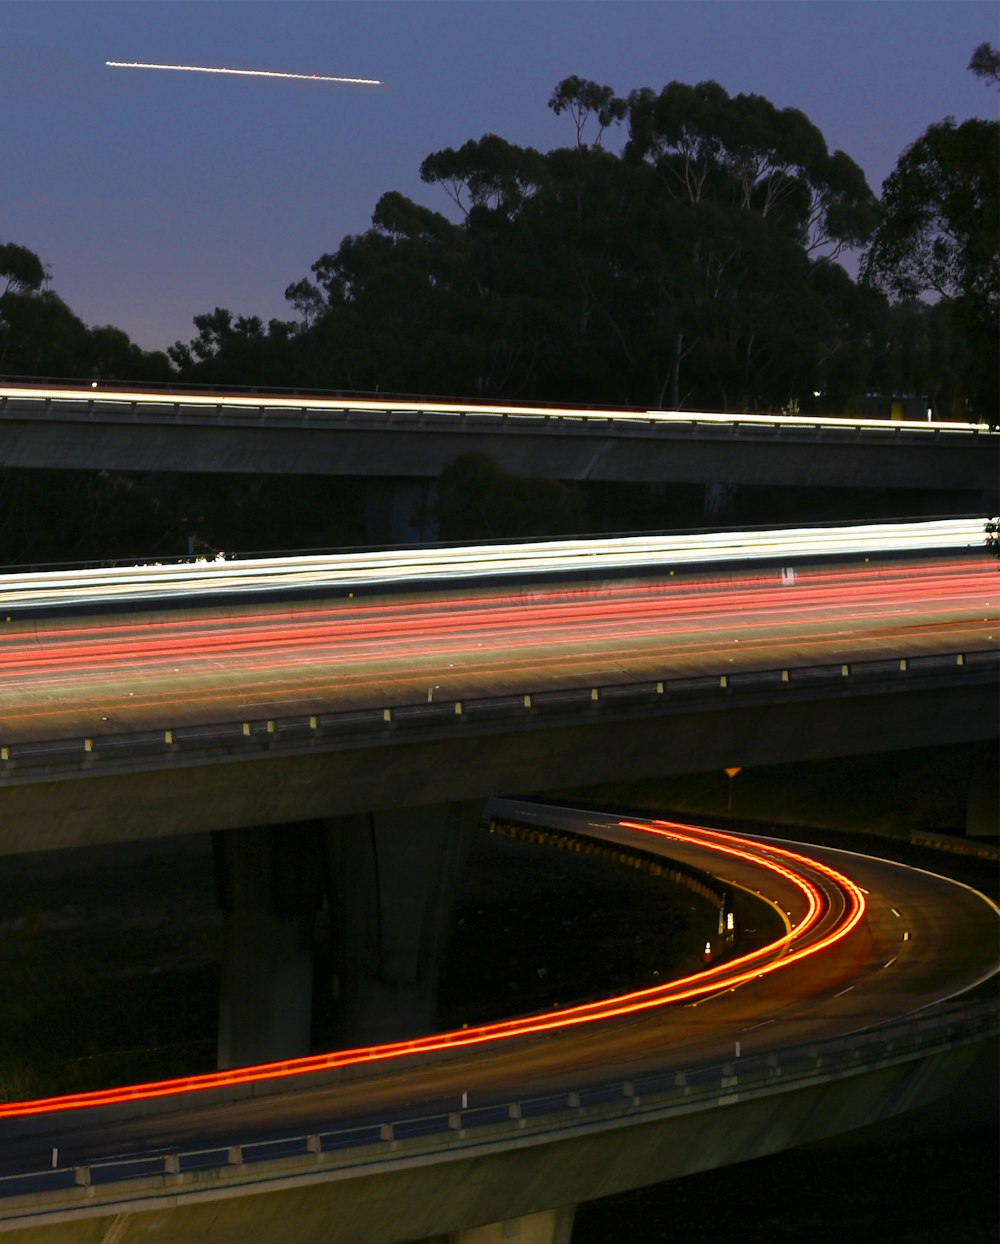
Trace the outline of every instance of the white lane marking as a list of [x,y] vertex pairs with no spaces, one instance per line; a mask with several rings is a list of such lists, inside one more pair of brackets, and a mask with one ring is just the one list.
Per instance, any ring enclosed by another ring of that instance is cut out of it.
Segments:
[[850,985],[835,995],[834,996],[839,998],[849,992],[854,988],[854,985]]
[[895,956],[883,964],[883,969],[887,968],[892,965],[898,960]]
[[897,918],[901,918],[901,914],[896,908],[890,908],[892,914]]
[[744,1028],[742,1031],[747,1032],[775,1023],[776,1022],[773,1018]]
[[905,931],[902,940],[905,942],[910,940],[911,935],[909,931]]

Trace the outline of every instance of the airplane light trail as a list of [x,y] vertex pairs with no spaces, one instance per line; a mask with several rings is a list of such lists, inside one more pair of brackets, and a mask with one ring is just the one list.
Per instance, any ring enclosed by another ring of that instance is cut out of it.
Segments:
[[244,76],[363,85],[382,85],[381,80],[356,77],[348,77],[260,70],[135,62],[119,62],[109,60],[105,62],[107,67],[155,70],[165,70],[239,76]]

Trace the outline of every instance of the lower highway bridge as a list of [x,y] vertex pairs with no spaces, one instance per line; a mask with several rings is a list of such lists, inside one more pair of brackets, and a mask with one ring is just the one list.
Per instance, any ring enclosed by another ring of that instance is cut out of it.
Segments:
[[[404,1040],[408,1057],[361,1069],[324,1065],[329,1095],[305,1069],[248,1088],[229,1082],[167,1097],[168,1114],[118,1101],[83,1110],[78,1142],[72,1114],[6,1109],[13,1168],[59,1131],[73,1163],[73,1190],[30,1195],[43,1217],[0,1209],[0,1229],[75,1240],[86,1221],[121,1238],[184,1221],[184,1239],[236,1237],[266,1204],[278,1223],[294,1211],[299,1239],[410,1240],[451,1231],[472,1242],[480,1225],[518,1218],[523,1239],[561,1239],[589,1171],[591,1195],[677,1174],[682,1152],[697,1169],[694,1123],[723,1156],[728,1134],[746,1157],[920,1104],[963,1078],[995,1021],[954,999],[992,972],[996,912],[977,895],[881,864],[811,850],[803,868],[823,894],[824,921],[846,921],[854,886],[870,893],[864,915],[821,954],[701,1004],[657,1011],[670,1032],[610,1015],[565,1040],[520,1033],[516,1052],[492,1046],[469,1058],[412,1044],[430,1029],[445,913],[466,838],[487,796],[667,773],[996,737],[996,564],[983,550],[981,524],[916,524],[664,540],[514,546],[276,563],[230,563],[7,577],[0,591],[4,635],[0,754],[0,852],[214,831],[227,916],[218,1060],[224,1070],[307,1054],[312,970],[306,933],[315,910],[317,874],[331,872],[330,901],[344,911],[343,1046]],[[718,876],[717,844],[694,833],[663,848]],[[143,1155],[127,1196],[97,1159],[124,1151]],[[857,1033],[904,1018],[897,1035],[874,1036],[858,1056]],[[464,1117],[462,1093],[508,1114]],[[739,868],[758,869],[773,849],[755,844]],[[414,1208],[379,1225],[376,1203]],[[600,834],[647,835],[642,827],[599,824]],[[738,1106],[727,1127],[708,1124],[721,1104]],[[781,905],[806,923],[801,890]],[[940,920],[957,930],[942,953]],[[785,1071],[766,1057],[785,1049]],[[172,1113],[193,1102],[197,1118]]]

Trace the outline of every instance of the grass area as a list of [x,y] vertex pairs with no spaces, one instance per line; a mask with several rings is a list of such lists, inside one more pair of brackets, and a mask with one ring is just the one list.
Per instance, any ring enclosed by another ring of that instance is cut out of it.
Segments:
[[707,1240],[738,1240],[742,1244],[808,1241],[812,1244],[942,1244],[994,1244],[1000,1233],[997,1188],[997,1128],[981,1128],[960,1137],[923,1136],[844,1149],[796,1150],[589,1203],[578,1208],[571,1244],[702,1244]]
[[731,780],[721,771],[674,776],[641,782],[604,785],[564,794],[576,804],[608,804],[635,809],[669,809],[861,832],[908,839],[912,830],[940,829],[962,834],[965,825],[967,789],[972,758],[986,746],[976,744],[910,750],[869,756],[837,757],[819,761],[744,769]]
[[[656,984],[701,968],[705,943],[717,934],[717,907],[682,887],[595,856],[577,854],[548,845],[526,845],[498,834],[479,834],[460,893],[441,992],[442,1022],[449,1027],[483,1022]],[[772,913],[761,906],[759,924]],[[772,936],[781,935],[777,919]]]

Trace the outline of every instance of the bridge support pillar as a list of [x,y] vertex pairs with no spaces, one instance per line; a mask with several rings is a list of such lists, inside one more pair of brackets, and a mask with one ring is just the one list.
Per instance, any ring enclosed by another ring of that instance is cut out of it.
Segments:
[[364,513],[366,537],[369,543],[391,545],[419,543],[436,539],[436,525],[430,514],[436,489],[436,481],[432,479],[413,478],[375,479],[364,481]]
[[315,824],[265,826],[213,834],[218,895],[224,918],[218,1046],[219,1068],[250,1065],[309,1054],[312,999],[312,940],[316,910],[322,898],[322,840]]
[[966,811],[966,836],[971,837],[996,837],[1000,831],[1000,754],[995,741],[985,746],[975,748],[970,758],[969,777]]
[[400,808],[328,819],[324,824],[332,884],[331,909],[336,961],[337,1039],[345,1047],[407,1038],[432,1032],[436,1019],[437,988],[458,875],[482,812],[482,802],[475,801],[410,808]]
[[452,1233],[449,1238],[449,1244],[570,1244],[576,1207],[570,1206],[540,1212],[483,1226],[469,1228]]

